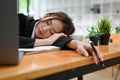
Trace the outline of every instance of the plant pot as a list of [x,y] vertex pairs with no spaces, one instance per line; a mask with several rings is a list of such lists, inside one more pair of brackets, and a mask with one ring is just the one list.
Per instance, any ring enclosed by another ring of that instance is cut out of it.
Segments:
[[90,37],[90,39],[94,44],[96,47],[98,44],[99,37]]
[[106,35],[101,35],[99,41],[101,46],[102,45],[108,45],[109,43],[110,38],[110,34],[104,34]]

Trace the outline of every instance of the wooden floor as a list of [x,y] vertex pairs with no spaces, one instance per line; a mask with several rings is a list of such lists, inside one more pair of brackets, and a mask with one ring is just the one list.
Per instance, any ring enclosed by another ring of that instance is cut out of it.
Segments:
[[[114,78],[112,76],[112,67],[111,67],[109,68],[108,68],[101,70],[91,73],[87,74],[83,76],[84,80],[114,80]],[[120,71],[118,74],[117,80],[120,80]],[[113,68],[115,69],[113,69],[115,74],[116,74],[117,70],[118,69]],[[77,78],[72,78],[74,79],[69,79],[72,80],[77,80]]]

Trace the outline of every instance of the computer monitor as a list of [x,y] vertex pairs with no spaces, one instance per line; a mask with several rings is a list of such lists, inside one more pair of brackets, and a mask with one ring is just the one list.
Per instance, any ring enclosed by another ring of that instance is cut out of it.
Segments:
[[10,65],[8,64],[12,65],[10,64],[18,64],[20,61],[22,57],[23,53],[24,52],[18,52],[19,43],[18,40],[19,42],[18,37],[18,32],[19,32],[18,28],[18,24],[17,9],[17,0],[0,0],[0,65],[6,64]]

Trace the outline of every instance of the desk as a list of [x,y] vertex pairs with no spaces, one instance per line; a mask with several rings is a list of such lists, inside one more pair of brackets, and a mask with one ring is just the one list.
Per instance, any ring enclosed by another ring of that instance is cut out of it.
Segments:
[[115,43],[120,44],[120,33],[112,33],[110,37],[110,38],[112,41],[112,43]]
[[[75,51],[67,50],[57,50],[59,51],[54,51],[37,54],[31,55],[24,55],[22,60],[19,65],[11,66],[0,66],[0,80],[24,80],[28,79],[41,78],[40,80],[57,80],[58,77],[58,80],[66,80],[73,77],[77,76],[81,76],[88,73],[102,69],[104,68],[100,65],[102,64],[96,65],[94,64],[93,57],[89,56],[90,57],[85,57],[79,54]],[[116,64],[120,63],[120,45],[116,44],[111,44],[107,46],[99,46],[100,51],[103,53],[105,65],[107,67],[112,66]],[[67,77],[62,77],[65,75]]]

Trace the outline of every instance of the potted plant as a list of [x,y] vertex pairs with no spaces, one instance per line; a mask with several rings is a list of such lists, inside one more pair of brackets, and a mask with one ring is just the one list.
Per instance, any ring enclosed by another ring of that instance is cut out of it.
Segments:
[[100,39],[99,41],[101,45],[108,45],[110,37],[111,29],[112,25],[112,21],[110,20],[106,17],[102,18],[99,22],[98,20],[98,28],[100,36],[99,40]]
[[85,37],[88,38],[95,44],[93,45],[97,46],[98,45],[99,35],[97,28],[94,26],[91,27],[91,28],[86,31],[88,31],[88,35]]
[[118,27],[117,25],[115,29],[116,33],[120,33],[120,25]]

